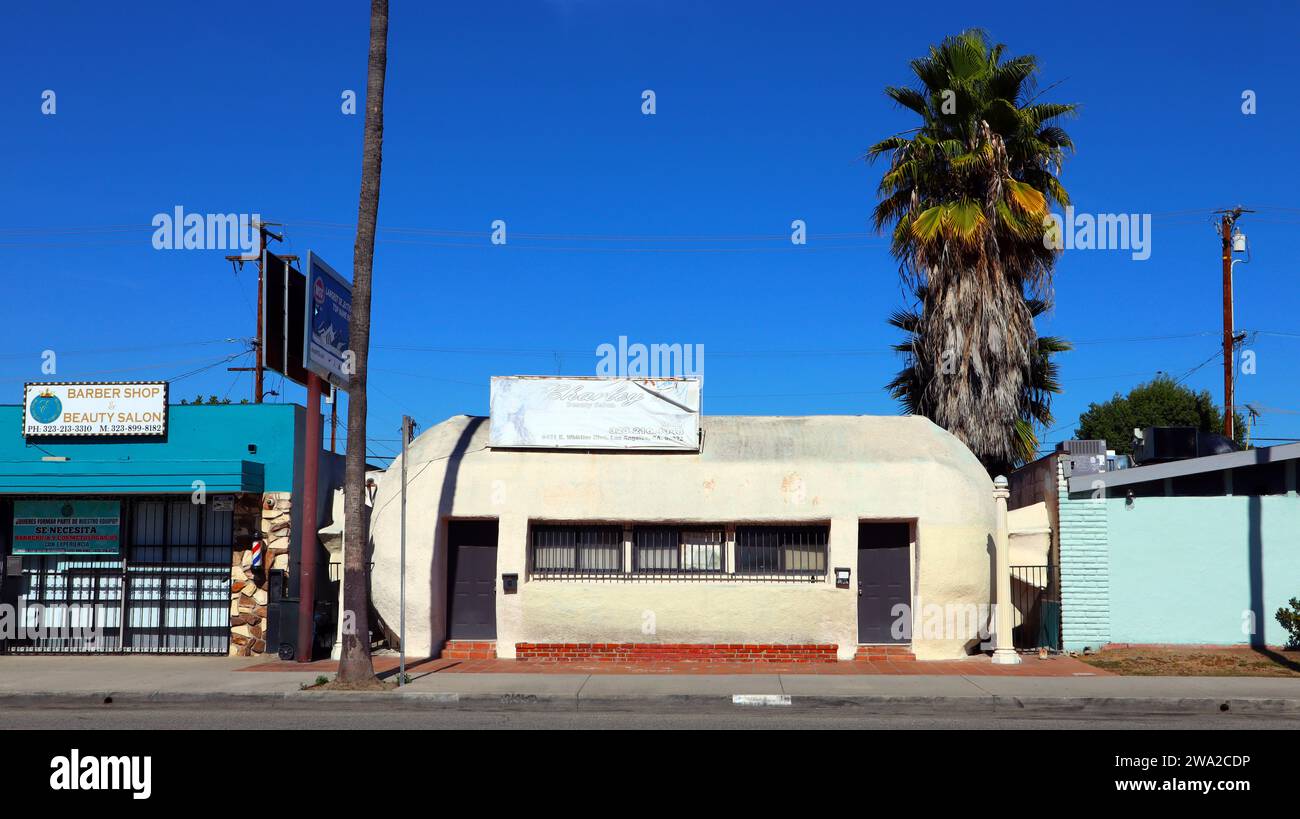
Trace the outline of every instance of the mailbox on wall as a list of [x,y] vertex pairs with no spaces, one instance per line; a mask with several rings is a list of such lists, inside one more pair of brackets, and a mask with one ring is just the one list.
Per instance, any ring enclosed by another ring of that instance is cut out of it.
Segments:
[[502,574],[502,580],[503,592],[506,594],[513,594],[517,592],[518,586],[518,574],[514,573]]

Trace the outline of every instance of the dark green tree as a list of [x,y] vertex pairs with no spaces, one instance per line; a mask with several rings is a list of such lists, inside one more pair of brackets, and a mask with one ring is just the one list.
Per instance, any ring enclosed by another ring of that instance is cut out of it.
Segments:
[[[1163,375],[1132,389],[1125,397],[1117,393],[1106,403],[1092,403],[1080,417],[1074,437],[1082,439],[1105,439],[1109,448],[1120,454],[1132,454],[1133,429],[1155,426],[1190,426],[1206,432],[1222,433],[1223,416],[1208,391],[1197,392]],[[1235,426],[1237,442],[1244,442],[1245,423],[1237,414]]]
[[[197,394],[193,400],[181,399],[180,405],[228,405],[232,403],[230,398],[219,398],[215,395],[211,395],[205,400],[201,394]],[[240,400],[240,404],[249,404],[248,399]]]

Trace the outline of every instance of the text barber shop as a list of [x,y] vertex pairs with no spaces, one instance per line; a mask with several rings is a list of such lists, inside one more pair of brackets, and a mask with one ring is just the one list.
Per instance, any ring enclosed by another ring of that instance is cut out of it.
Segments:
[[0,650],[9,653],[129,653],[256,654],[264,651],[275,625],[275,597],[292,593],[291,562],[297,564],[294,455],[301,450],[304,408],[292,405],[169,405],[167,383],[27,383],[22,406],[0,406]]

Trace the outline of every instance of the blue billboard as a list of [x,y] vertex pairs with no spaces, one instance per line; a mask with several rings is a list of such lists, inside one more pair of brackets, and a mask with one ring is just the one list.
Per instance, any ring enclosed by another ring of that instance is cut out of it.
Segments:
[[345,278],[313,253],[309,251],[307,257],[306,333],[304,359],[305,367],[338,388],[346,390],[355,369],[355,363],[349,349],[352,286]]

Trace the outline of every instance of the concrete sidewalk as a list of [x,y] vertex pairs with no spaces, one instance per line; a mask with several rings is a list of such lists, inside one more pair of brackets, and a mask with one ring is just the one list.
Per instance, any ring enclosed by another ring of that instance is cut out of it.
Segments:
[[738,675],[619,675],[544,673],[449,674],[412,671],[410,685],[391,692],[303,691],[321,672],[246,673],[258,659],[137,656],[73,657],[0,657],[0,708],[226,704],[236,707],[319,708],[386,707],[411,709],[445,707],[493,710],[529,708],[601,710],[650,710],[668,708],[856,708],[871,711],[1019,711],[1113,713],[1232,713],[1269,714],[1300,721],[1300,683],[1293,679],[1222,677],[1079,677],[824,675],[761,673]]

